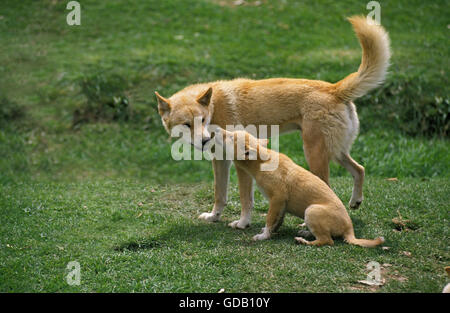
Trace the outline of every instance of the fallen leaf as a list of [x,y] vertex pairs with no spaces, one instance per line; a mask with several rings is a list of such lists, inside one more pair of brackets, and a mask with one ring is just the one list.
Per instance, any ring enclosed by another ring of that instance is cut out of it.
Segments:
[[400,282],[404,282],[408,281],[408,278],[403,276],[397,275],[394,277],[392,278]]
[[411,252],[407,251],[402,251],[402,254],[406,256],[411,257]]
[[279,27],[284,29],[287,30],[290,28],[288,24],[282,23],[281,22],[279,23],[278,24]]
[[142,217],[143,212],[140,212],[137,216],[138,219],[141,215]]
[[358,283],[359,283],[370,286],[380,286],[384,285],[385,281],[383,278],[381,281],[377,281],[373,280],[374,281],[364,280],[358,281]]
[[385,180],[392,181],[398,181],[398,178],[394,177],[390,178],[388,178]]
[[397,209],[398,216],[393,218],[392,219],[393,224],[394,223],[396,230],[401,231],[413,231],[418,229],[419,227],[417,224],[408,219],[403,218],[399,211]]
[[391,248],[387,246],[383,246],[382,249],[382,250],[386,251],[390,249]]
[[224,290],[226,289],[222,288],[217,292],[219,293],[223,293],[226,291]]
[[143,204],[144,203],[140,202],[139,201],[138,206],[143,206]]

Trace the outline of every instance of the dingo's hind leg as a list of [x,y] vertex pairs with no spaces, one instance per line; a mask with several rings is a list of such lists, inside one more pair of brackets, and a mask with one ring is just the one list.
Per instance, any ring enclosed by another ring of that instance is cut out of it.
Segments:
[[329,154],[325,140],[324,136],[320,129],[315,122],[304,122],[302,125],[302,131],[303,147],[305,156],[311,172],[320,178],[329,185]]
[[342,153],[337,159],[336,157],[337,162],[346,169],[350,172],[354,179],[354,185],[351,199],[349,203],[350,208],[355,209],[359,207],[363,200],[363,185],[365,173],[364,167],[359,164],[354,160],[351,157],[348,153]]
[[319,205],[311,205],[306,209],[305,214],[305,222],[308,228],[316,239],[313,241],[309,241],[301,237],[295,237],[296,241],[301,244],[318,246],[327,245],[333,245],[334,242],[331,236],[331,231],[327,225],[329,224],[327,220],[330,218],[326,211],[326,207]]

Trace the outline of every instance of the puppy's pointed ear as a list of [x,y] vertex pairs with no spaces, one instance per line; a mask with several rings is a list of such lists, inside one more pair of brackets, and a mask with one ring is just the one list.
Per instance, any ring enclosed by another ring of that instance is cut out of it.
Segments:
[[247,160],[256,160],[257,156],[257,150],[253,148],[246,147],[244,153],[244,159]]
[[258,140],[260,145],[264,147],[267,147],[269,142],[269,139],[260,139]]
[[198,98],[197,97],[197,102],[205,106],[208,106],[210,103],[211,98],[212,94],[212,87],[209,87],[207,91]]
[[171,109],[169,100],[163,97],[156,91],[155,90],[155,94],[157,98],[158,104],[158,109],[159,113],[161,116],[170,112]]

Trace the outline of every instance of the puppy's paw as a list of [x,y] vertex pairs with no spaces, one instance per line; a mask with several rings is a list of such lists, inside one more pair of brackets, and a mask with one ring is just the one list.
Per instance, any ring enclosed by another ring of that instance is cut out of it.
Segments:
[[303,244],[307,245],[309,242],[305,239],[302,237],[296,237],[294,238],[298,244]]
[[204,213],[203,213],[197,218],[210,222],[215,222],[219,220],[220,219],[220,215],[212,213],[206,212]]
[[261,240],[265,240],[270,238],[270,233],[266,228],[262,228],[263,232],[260,234],[254,236],[253,239],[255,241]]
[[259,234],[257,235],[256,235],[252,238],[254,241],[265,240],[269,238],[264,234]]
[[240,229],[244,229],[250,226],[250,225],[249,221],[240,219],[232,222],[227,225],[230,227]]

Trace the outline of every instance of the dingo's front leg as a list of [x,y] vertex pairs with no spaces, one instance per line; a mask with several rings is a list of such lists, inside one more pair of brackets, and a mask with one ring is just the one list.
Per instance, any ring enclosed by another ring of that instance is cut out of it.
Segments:
[[262,233],[254,236],[252,240],[264,240],[269,239],[274,232],[280,227],[283,221],[285,213],[286,200],[283,198],[277,199],[279,198],[272,198],[269,202],[269,210],[266,219],[266,226],[262,229]]
[[242,206],[240,219],[232,222],[229,225],[230,227],[235,228],[244,229],[250,225],[251,217],[251,212],[253,207],[254,201],[253,185],[253,181],[252,177],[243,170],[237,167],[236,166],[237,177],[238,175],[240,197],[241,205]]
[[308,121],[304,121],[302,125],[302,129],[303,147],[305,156],[311,172],[323,180],[326,184],[330,185],[329,182],[329,153],[327,147],[325,143],[325,138],[320,129],[314,122]]
[[210,222],[214,222],[219,220],[223,210],[227,202],[227,193],[229,177],[229,173],[231,161],[227,160],[215,160],[215,159],[211,162],[213,163],[214,177],[214,183],[215,203],[213,209],[210,213],[206,212],[201,214],[198,218],[203,219]]

